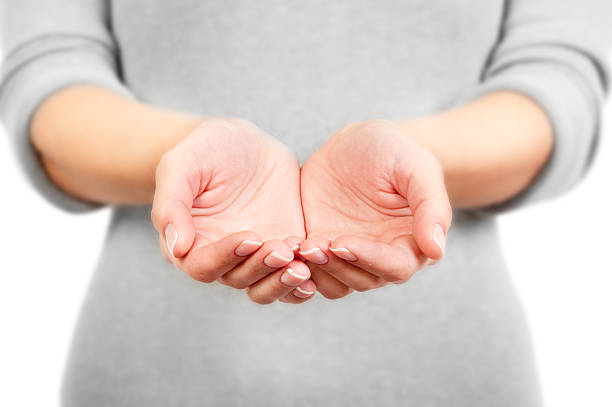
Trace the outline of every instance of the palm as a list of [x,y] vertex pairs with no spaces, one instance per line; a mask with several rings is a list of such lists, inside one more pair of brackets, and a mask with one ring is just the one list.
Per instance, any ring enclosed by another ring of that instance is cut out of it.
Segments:
[[[247,138],[251,142],[245,142],[244,132],[258,132],[248,127],[216,137],[212,145],[208,145],[192,150],[194,162],[208,164],[200,169],[201,176],[191,211],[196,231],[200,237],[210,241],[216,241],[235,232],[243,230],[250,230],[259,234],[264,240],[281,239],[291,235],[301,237],[305,235],[299,192],[299,166],[295,155],[278,142],[260,134],[250,134]],[[220,153],[212,155],[215,160],[226,165],[216,165],[211,162],[211,149]],[[208,166],[216,169],[213,171],[207,171]],[[206,159],[199,156],[206,153]]]
[[321,293],[329,298],[339,298],[349,293],[351,289],[364,291],[379,287],[390,282],[399,283],[404,282],[429,259],[438,259],[443,255],[444,233],[450,223],[450,209],[440,166],[433,155],[408,138],[401,128],[389,121],[367,121],[347,126],[333,136],[303,166],[301,179],[302,202],[308,238],[300,247],[300,252],[312,266],[312,277]]
[[317,289],[311,280],[308,268],[304,263],[294,260],[294,248],[305,236],[299,189],[299,166],[296,156],[280,143],[253,125],[241,119],[213,118],[205,120],[182,141],[163,156],[156,169],[156,187],[151,218],[160,235],[160,243],[166,258],[196,280],[208,283],[216,281],[234,288],[245,289],[253,301],[266,304],[279,299],[293,303],[299,303],[309,300]]
[[390,152],[396,151],[396,146],[386,145],[392,140],[371,139],[367,140],[363,139],[347,148],[349,141],[344,138],[333,138],[308,160],[302,170],[302,201],[308,234],[324,237],[332,241],[342,235],[354,235],[385,243],[391,243],[398,238],[413,240],[412,233],[413,216],[407,201],[397,191],[393,181],[393,157],[389,157]]

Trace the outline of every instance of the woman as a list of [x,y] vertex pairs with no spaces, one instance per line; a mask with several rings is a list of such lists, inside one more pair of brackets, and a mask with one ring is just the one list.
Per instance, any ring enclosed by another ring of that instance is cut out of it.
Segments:
[[[540,399],[524,315],[502,259],[493,213],[560,194],[576,183],[592,160],[607,73],[604,63],[612,30],[606,20],[612,9],[608,0],[363,1],[259,2],[58,0],[42,2],[26,0],[1,3],[5,58],[1,103],[3,120],[31,179],[49,199],[68,210],[85,211],[106,204],[115,206],[106,243],[79,320],[65,377],[62,398],[64,406],[328,405],[539,406]],[[545,239],[547,233],[536,228],[526,238]]]

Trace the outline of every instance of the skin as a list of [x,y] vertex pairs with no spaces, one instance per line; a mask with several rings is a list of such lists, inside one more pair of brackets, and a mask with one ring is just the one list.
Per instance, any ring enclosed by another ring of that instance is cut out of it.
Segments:
[[433,153],[442,165],[448,194],[453,208],[476,208],[502,203],[516,196],[529,185],[547,162],[553,147],[553,129],[547,115],[537,103],[522,94],[510,92],[497,92],[482,97],[468,104],[430,116],[397,122],[405,134]]
[[[308,238],[301,245],[300,252],[307,261],[319,291],[329,299],[340,298],[356,290],[366,291],[392,283],[403,283],[425,265],[433,264],[442,257],[445,239],[452,216],[449,203],[455,208],[474,208],[502,203],[517,195],[531,183],[548,159],[553,145],[553,132],[548,118],[538,105],[530,99],[517,93],[501,92],[488,95],[469,104],[431,116],[396,122],[376,120],[350,124],[331,137],[302,167],[302,198]],[[438,238],[439,248],[434,237],[436,223],[442,227]]]
[[331,299],[342,297],[353,289],[364,291],[380,287],[388,283],[403,283],[430,258],[437,260],[442,257],[446,231],[450,225],[452,212],[445,187],[442,168],[433,154],[405,135],[395,122],[378,120],[350,124],[336,133],[305,164],[302,171],[302,201],[308,237],[301,245],[300,252],[309,263],[312,275],[323,295]]
[[174,148],[164,155],[157,167],[155,194],[152,213],[153,224],[160,233],[161,246],[170,260],[196,280],[208,283],[217,281],[238,289],[246,289],[251,299],[259,303],[270,303],[293,292],[296,285],[302,289],[295,292],[298,296],[315,290],[308,267],[294,259],[294,247],[305,237],[299,189],[300,170],[296,156],[285,146],[249,122],[238,119],[206,119]]
[[553,132],[547,116],[538,105],[525,96],[510,92],[493,93],[458,108],[431,116],[400,121],[375,120],[349,124],[336,133],[304,165],[301,173],[294,153],[246,120],[227,118],[205,118],[149,106],[94,86],[69,86],[50,96],[37,110],[31,124],[31,139],[51,180],[68,193],[88,201],[113,204],[153,204],[152,220],[160,235],[160,248],[167,259],[201,282],[217,281],[245,291],[257,303],[283,302],[300,303],[312,298],[316,289],[329,299],[394,283],[405,283],[419,268],[441,259],[451,218],[451,208],[469,208],[501,203],[517,195],[531,183],[548,159],[553,146]]

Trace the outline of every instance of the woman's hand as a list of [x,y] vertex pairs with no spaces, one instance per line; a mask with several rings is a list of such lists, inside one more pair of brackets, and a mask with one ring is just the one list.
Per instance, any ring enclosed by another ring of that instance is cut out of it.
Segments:
[[287,302],[300,303],[312,297],[316,289],[307,266],[302,262],[294,259],[294,251],[305,236],[299,188],[300,169],[296,156],[283,145],[250,123],[240,119],[207,119],[185,139],[163,156],[156,170],[156,185],[152,214],[153,223],[160,234],[161,247],[168,259],[196,280],[204,282],[218,281],[235,288],[246,289],[250,298],[259,303],[268,303],[281,299]]
[[[147,105],[96,86],[74,85],[56,92],[45,100],[34,114],[31,124],[31,139],[51,180],[67,193],[87,201],[112,204],[150,204],[155,191],[154,217],[167,254],[165,237],[170,235],[171,248],[175,235],[165,233],[165,228],[176,216],[175,264],[184,263],[195,276],[209,280],[214,273],[210,271],[214,261],[247,265],[246,255],[237,260],[228,247],[245,241],[219,240],[239,231],[250,230],[264,240],[296,236],[288,241],[291,248],[305,236],[299,199],[299,169],[292,153],[251,125],[239,120],[209,120],[202,124],[202,118]],[[306,257],[321,256],[312,244],[318,233],[323,254],[330,259],[327,269],[343,255],[349,257],[345,246],[333,257],[325,244],[345,233],[370,238],[368,247],[387,252],[407,245],[414,249],[412,259],[422,261],[416,254],[436,258],[420,236],[431,236],[429,226],[419,229],[419,216],[410,217],[406,208],[415,208],[412,201],[444,187],[437,176],[430,185],[423,163],[439,172],[439,166],[429,152],[435,156],[443,168],[446,187],[453,207],[470,208],[502,203],[516,196],[531,184],[548,160],[553,146],[552,126],[544,110],[528,97],[515,92],[495,92],[453,109],[431,116],[398,122],[366,122],[347,126],[307,162],[303,170],[303,203],[310,238],[302,247]],[[349,292],[349,286],[313,267],[313,277],[320,283],[327,282],[328,288],[321,288],[328,297],[339,297]],[[278,281],[265,279],[249,288],[249,293],[263,303],[270,300],[264,281],[277,285]],[[363,274],[357,289],[365,289],[388,281]],[[405,234],[404,228],[414,220],[416,229],[401,242],[387,224]],[[242,250],[265,254],[278,240],[255,251],[261,240],[254,240],[253,248],[247,243]],[[242,188],[254,197],[249,205],[230,192]],[[275,165],[286,172],[263,180],[260,174]],[[210,204],[208,216],[190,210],[201,203]],[[405,188],[390,193],[403,182],[416,191],[407,198]],[[314,291],[314,284],[308,279],[302,291]],[[297,293],[284,296],[280,300],[297,301]],[[204,247],[210,249],[211,256],[198,255]],[[372,225],[372,219],[384,219],[384,225]],[[210,185],[198,185],[202,179],[210,179]],[[336,263],[344,267],[360,265],[356,263]],[[387,261],[401,262],[401,257],[389,257]],[[229,137],[215,139],[215,132]],[[223,219],[233,219],[233,223],[222,224]],[[346,168],[358,171],[351,177]],[[343,190],[342,185],[351,185],[351,190]],[[238,208],[245,205],[244,217]],[[353,191],[366,191],[357,196]],[[221,251],[211,250],[218,245]]]
[[302,201],[308,238],[300,245],[300,254],[307,260],[318,289],[326,298],[340,298],[354,290],[363,291],[379,287],[388,283],[403,283],[429,260],[435,261],[443,256],[446,233],[451,223],[452,211],[446,191],[441,166],[433,154],[410,139],[397,124],[387,121],[366,121],[346,126],[328,140],[303,166],[301,180]]

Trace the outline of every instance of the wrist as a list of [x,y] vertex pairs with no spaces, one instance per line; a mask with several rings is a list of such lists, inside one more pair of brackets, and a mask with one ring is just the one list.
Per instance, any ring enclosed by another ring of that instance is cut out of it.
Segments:
[[164,153],[188,134],[198,123],[199,119],[189,115],[158,109],[94,86],[79,85],[65,88],[53,94],[39,107],[32,120],[30,130],[31,139],[51,180],[68,193],[88,201],[115,204],[137,204],[150,203],[153,195],[154,176],[157,163]]
[[158,163],[164,155],[187,137],[203,122],[203,118],[193,115],[170,111],[155,109],[148,107],[152,110],[144,118],[142,143],[138,142],[133,147],[133,152],[127,155],[137,157],[134,161],[135,166],[129,172],[141,191],[141,202],[148,203],[152,202],[155,189],[155,173]]
[[451,204],[456,202],[457,186],[462,180],[468,179],[476,172],[480,170],[477,167],[477,163],[471,163],[465,159],[469,157],[466,151],[462,150],[461,145],[458,141],[453,130],[456,124],[451,123],[449,119],[443,114],[417,118],[398,122],[399,126],[407,137],[432,153],[438,160],[442,168],[444,175],[445,183]]
[[443,167],[448,194],[453,206],[462,208],[487,206],[502,203],[516,196],[529,186],[548,160],[553,147],[553,135],[551,123],[542,108],[527,96],[512,92],[498,92],[486,95],[468,104],[431,116],[400,122],[405,134],[416,142],[428,149],[437,157]]

